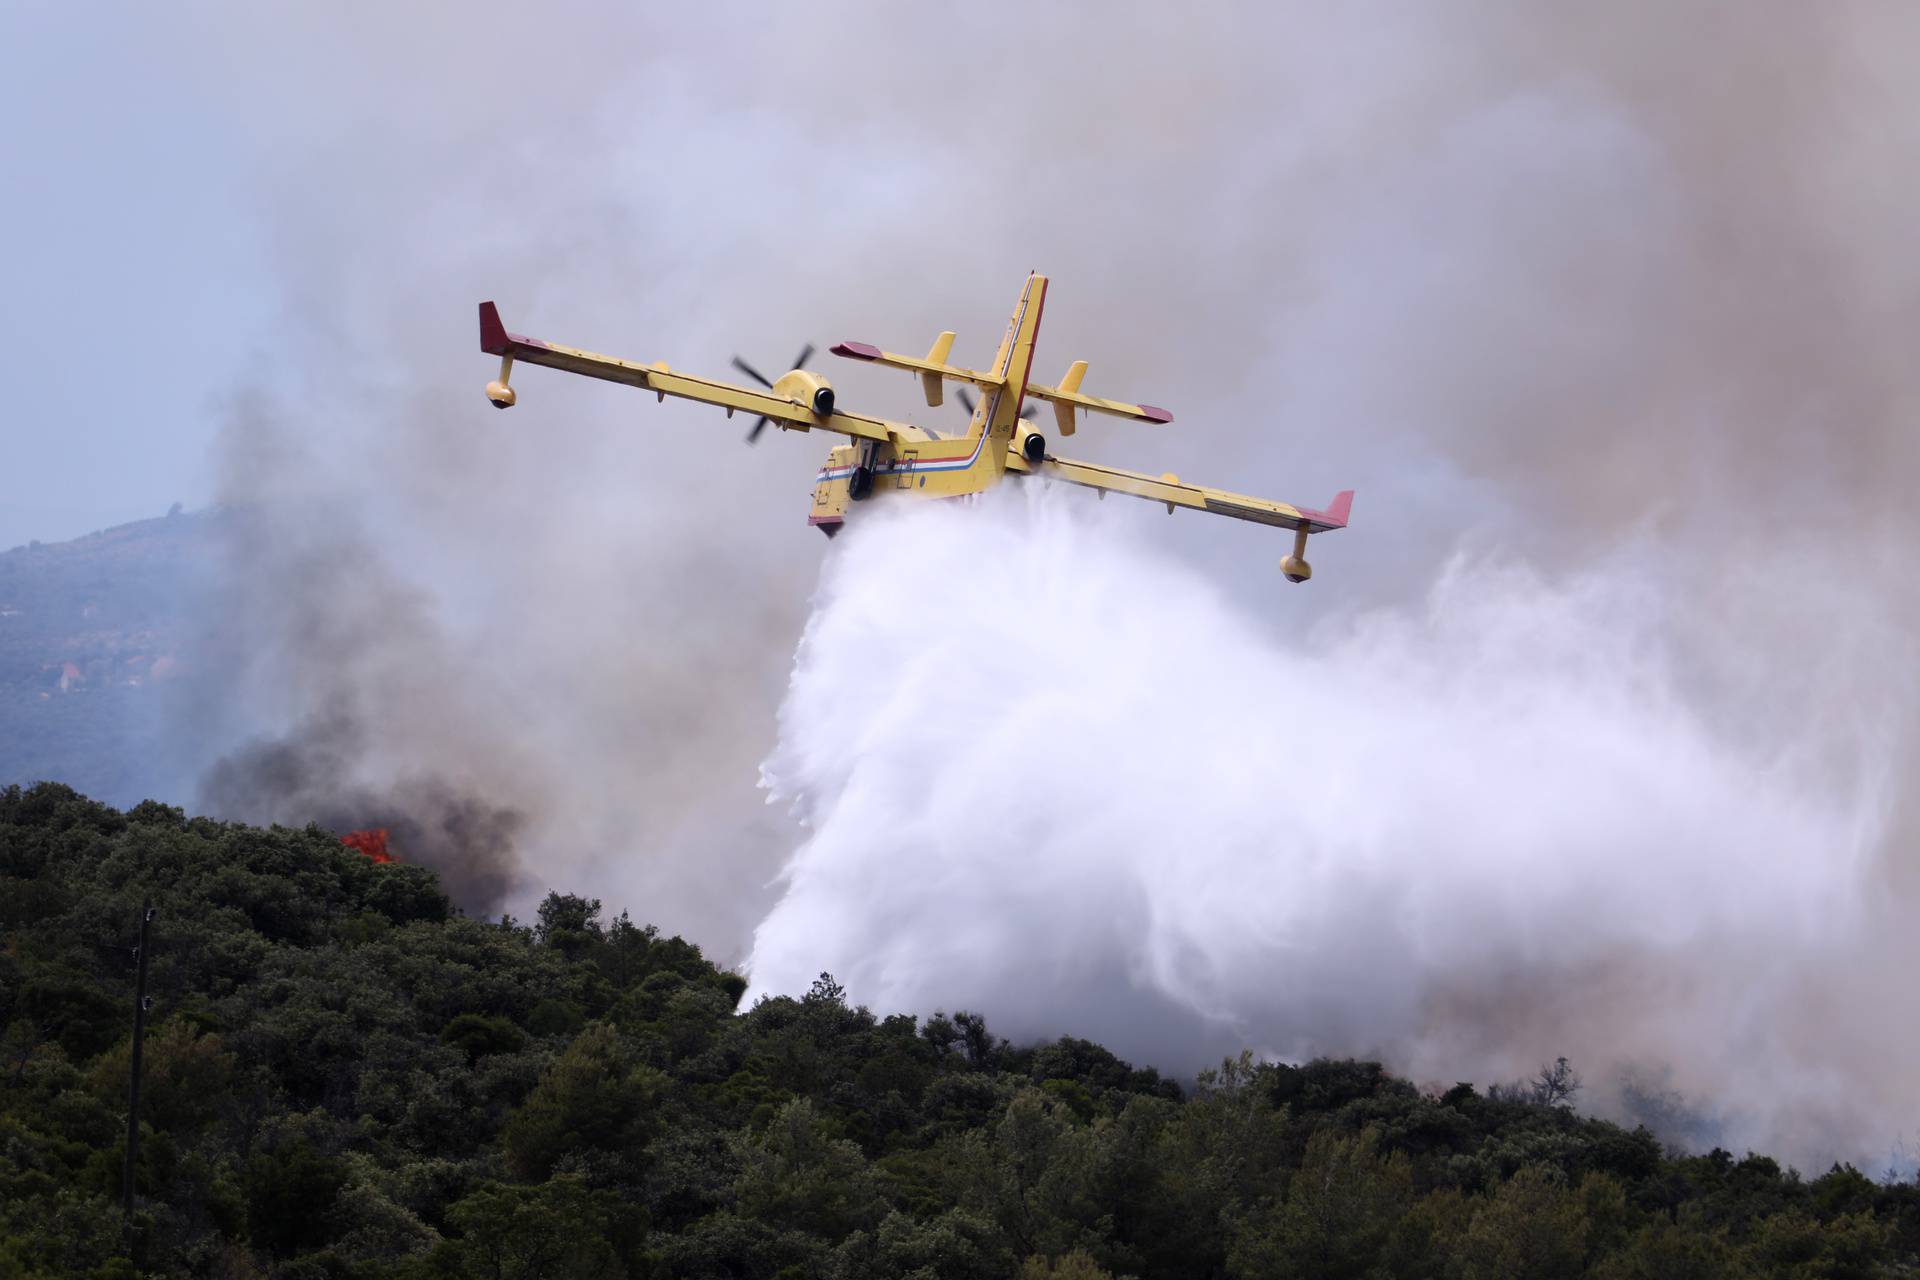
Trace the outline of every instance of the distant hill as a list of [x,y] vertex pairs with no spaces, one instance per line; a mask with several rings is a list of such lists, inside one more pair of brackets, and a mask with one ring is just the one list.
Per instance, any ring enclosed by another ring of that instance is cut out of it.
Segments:
[[166,692],[195,659],[189,651],[193,599],[214,568],[223,518],[218,512],[184,513],[177,510],[168,516],[122,525],[67,542],[32,543],[0,553],[0,784],[58,778],[106,800],[126,804],[144,798],[166,749],[161,732]]

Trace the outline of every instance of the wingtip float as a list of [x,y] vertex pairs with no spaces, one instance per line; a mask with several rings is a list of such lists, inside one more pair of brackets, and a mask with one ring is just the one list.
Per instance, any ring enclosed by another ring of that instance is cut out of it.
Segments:
[[518,401],[510,381],[515,362],[541,365],[699,402],[756,415],[749,443],[769,424],[793,431],[823,430],[843,436],[817,474],[808,522],[832,536],[855,504],[890,494],[942,499],[981,492],[1010,475],[1034,475],[1164,503],[1169,512],[1184,508],[1293,530],[1295,542],[1280,566],[1287,580],[1305,583],[1313,574],[1305,556],[1308,535],[1347,527],[1354,491],[1343,490],[1323,509],[1300,507],[1184,482],[1170,474],[1159,477],[1058,457],[1027,412],[1032,400],[1049,403],[1059,435],[1074,435],[1079,414],[1096,413],[1158,425],[1173,421],[1165,408],[1093,397],[1080,391],[1088,363],[1075,360],[1057,385],[1036,383],[1029,378],[1048,278],[1029,276],[992,364],[980,371],[949,363],[955,334],[942,331],[925,357],[895,354],[865,342],[845,341],[828,348],[834,356],[901,369],[917,376],[928,406],[942,405],[946,383],[957,384],[956,396],[972,415],[965,435],[946,437],[914,425],[850,412],[841,407],[827,378],[803,368],[813,349],[807,346],[790,371],[771,381],[737,357],[734,365],[762,385],[757,388],[682,373],[662,363],[641,364],[509,333],[493,301],[479,304],[480,350],[500,358],[499,376],[485,387],[488,400],[502,410]]

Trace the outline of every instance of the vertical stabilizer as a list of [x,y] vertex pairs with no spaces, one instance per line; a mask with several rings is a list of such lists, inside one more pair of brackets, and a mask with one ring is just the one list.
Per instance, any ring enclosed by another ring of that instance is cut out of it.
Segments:
[[975,418],[970,435],[984,431],[987,438],[979,455],[981,464],[996,476],[1004,470],[1007,452],[1027,387],[1047,286],[1047,278],[1033,273],[1029,277],[996,355],[992,372],[1000,385],[987,393]]

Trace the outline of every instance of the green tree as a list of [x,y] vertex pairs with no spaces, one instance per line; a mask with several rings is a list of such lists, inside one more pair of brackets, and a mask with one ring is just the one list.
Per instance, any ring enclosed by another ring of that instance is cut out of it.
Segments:
[[[187,1134],[212,1122],[229,1098],[237,1058],[225,1050],[220,1036],[205,1033],[183,1019],[171,1019],[149,1033],[143,1049],[142,1118],[156,1129]],[[88,1073],[90,1090],[105,1103],[124,1106],[131,1072],[131,1037],[95,1059]]]
[[1558,1171],[1538,1164],[1521,1170],[1475,1211],[1461,1246],[1463,1280],[1537,1280],[1578,1275],[1583,1270],[1589,1226],[1579,1200],[1566,1188]]
[[602,1023],[589,1026],[571,1044],[509,1120],[503,1134],[506,1158],[516,1175],[528,1180],[544,1180],[563,1159],[588,1151],[612,1156],[615,1163],[632,1167],[658,1128],[658,1105],[669,1084],[661,1072],[634,1061],[613,1026]]
[[1695,1224],[1683,1225],[1663,1220],[1640,1227],[1619,1248],[1601,1261],[1594,1271],[1597,1280],[1722,1280],[1738,1274],[1723,1232],[1706,1230]]
[[855,1231],[875,1228],[886,1213],[885,1203],[863,1154],[855,1144],[832,1136],[810,1099],[798,1099],[781,1108],[764,1132],[745,1144],[736,1191],[739,1212],[778,1228],[804,1233],[836,1242]]
[[537,909],[536,940],[542,945],[554,948],[571,960],[593,956],[604,947],[605,933],[599,921],[602,904],[599,900],[551,891]]
[[456,1275],[498,1280],[608,1280],[628,1274],[616,1245],[616,1225],[621,1215],[618,1198],[610,1192],[591,1190],[580,1177],[562,1175],[533,1187],[487,1184],[460,1201],[448,1213],[448,1226],[459,1238],[436,1261]]
[[320,1150],[303,1135],[256,1154],[248,1170],[248,1235],[255,1246],[285,1257],[318,1249],[327,1243],[334,1231],[334,1206],[349,1177],[343,1161]]
[[470,1063],[489,1055],[514,1052],[522,1048],[527,1038],[522,1030],[506,1018],[469,1012],[458,1015],[440,1032],[440,1041],[460,1050]]
[[854,1233],[835,1250],[829,1274],[846,1278],[911,1276],[918,1280],[1002,1280],[1013,1272],[1014,1259],[1001,1232],[986,1217],[960,1209],[948,1209],[924,1220],[897,1211],[888,1215],[876,1233]]
[[1300,1168],[1289,1178],[1284,1196],[1244,1218],[1236,1229],[1229,1260],[1236,1275],[1263,1278],[1320,1277],[1330,1280],[1369,1275],[1383,1256],[1392,1230],[1414,1197],[1410,1162],[1400,1153],[1380,1155],[1377,1130],[1354,1135],[1324,1128],[1309,1139]]
[[1036,1255],[1025,1260],[1019,1273],[1019,1280],[1112,1280],[1112,1274],[1103,1268],[1088,1254],[1081,1250],[1052,1258]]
[[1867,1280],[1882,1275],[1890,1257],[1890,1229],[1867,1212],[1843,1215],[1825,1222],[1799,1211],[1770,1216],[1758,1224],[1744,1258],[1759,1275],[1780,1280]]

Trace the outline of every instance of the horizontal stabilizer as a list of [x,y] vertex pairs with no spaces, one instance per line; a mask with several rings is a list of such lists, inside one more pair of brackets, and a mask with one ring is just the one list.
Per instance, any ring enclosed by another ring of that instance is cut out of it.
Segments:
[[943,359],[951,346],[951,335],[943,333],[930,354],[939,358],[920,358],[886,351],[867,343],[843,340],[828,349],[836,356],[908,370],[927,376],[969,383],[985,389],[997,387],[1000,383],[991,374],[950,365]]
[[1074,361],[1057,388],[1030,382],[1026,390],[1029,397],[1047,401],[1054,405],[1056,421],[1062,435],[1074,434],[1073,410],[1078,409],[1155,423],[1172,422],[1172,413],[1155,406],[1114,401],[1082,394],[1079,389],[1087,368],[1087,361]]

